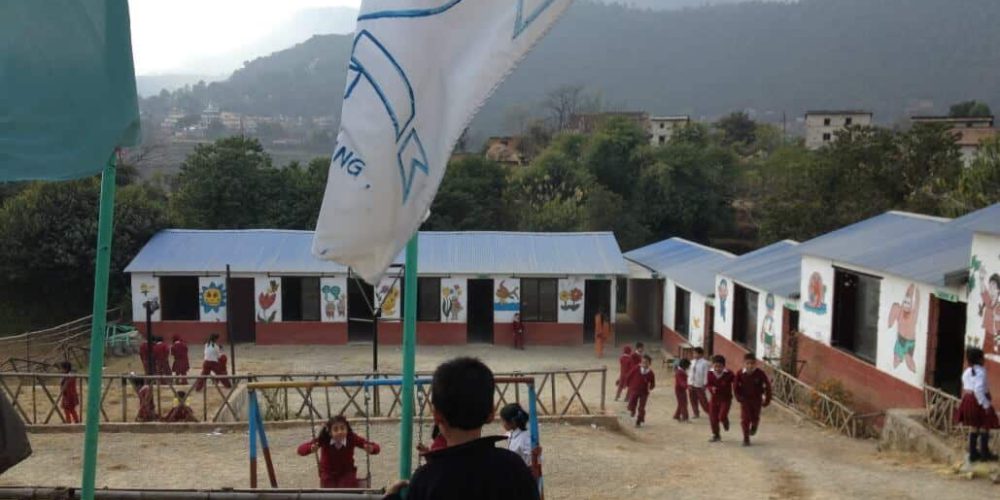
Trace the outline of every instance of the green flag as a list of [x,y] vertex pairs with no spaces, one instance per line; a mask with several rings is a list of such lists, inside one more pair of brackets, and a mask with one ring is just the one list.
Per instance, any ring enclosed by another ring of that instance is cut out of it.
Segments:
[[0,71],[0,181],[41,179],[60,180],[90,176],[102,171],[115,147],[137,145],[140,131],[127,2],[123,0],[5,0],[0,3],[0,46],[4,47]]

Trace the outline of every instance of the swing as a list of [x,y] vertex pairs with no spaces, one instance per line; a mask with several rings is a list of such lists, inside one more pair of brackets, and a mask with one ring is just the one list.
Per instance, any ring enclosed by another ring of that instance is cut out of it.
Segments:
[[[312,397],[313,387],[309,387],[305,392],[306,404],[309,408],[311,435],[314,443],[317,439],[315,416],[318,412],[313,405]],[[370,443],[370,401],[369,386],[364,386],[365,412],[365,439],[366,443]],[[370,488],[372,479],[371,470],[371,454],[365,449],[366,473],[364,479],[358,478],[359,485],[363,488]],[[313,454],[317,468],[317,474],[321,473],[320,467],[319,448]]]

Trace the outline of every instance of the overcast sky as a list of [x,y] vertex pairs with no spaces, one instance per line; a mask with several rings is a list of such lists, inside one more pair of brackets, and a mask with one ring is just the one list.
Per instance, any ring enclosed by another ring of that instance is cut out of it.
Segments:
[[204,56],[226,53],[266,35],[272,27],[290,18],[297,12],[306,8],[324,6],[340,6],[359,7],[359,0],[129,0],[133,51],[136,73],[140,75],[176,72],[183,72],[184,62]]

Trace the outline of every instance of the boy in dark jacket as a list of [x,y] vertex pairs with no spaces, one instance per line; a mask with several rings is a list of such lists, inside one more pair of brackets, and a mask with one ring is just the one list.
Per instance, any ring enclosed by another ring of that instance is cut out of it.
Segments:
[[770,382],[766,374],[757,365],[756,356],[752,353],[747,353],[744,357],[744,369],[739,372],[735,378],[734,389],[735,396],[741,407],[741,426],[744,438],[743,446],[750,446],[750,437],[756,434],[759,425],[761,409],[769,405],[772,397],[772,390]]
[[[494,446],[506,437],[482,437],[482,427],[493,419],[494,378],[492,372],[481,361],[471,358],[458,358],[440,365],[434,373],[431,390],[432,394],[433,417],[447,443],[447,447],[424,455],[428,463],[416,470],[409,484],[407,500],[449,500],[453,499],[506,500],[535,500],[539,498],[538,486],[525,462],[516,453]],[[407,486],[407,482],[400,482],[390,488],[386,500],[402,499],[401,490]]]

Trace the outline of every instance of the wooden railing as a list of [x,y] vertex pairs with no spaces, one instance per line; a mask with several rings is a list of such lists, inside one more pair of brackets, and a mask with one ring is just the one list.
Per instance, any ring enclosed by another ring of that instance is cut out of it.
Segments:
[[773,398],[800,414],[809,418],[824,426],[838,431],[850,437],[865,437],[871,434],[871,426],[867,421],[876,415],[860,415],[842,403],[819,391],[788,373],[773,366],[768,366],[772,382]]
[[959,398],[928,385],[924,385],[925,413],[926,422],[929,427],[944,434],[951,434],[965,431],[962,427],[954,422],[954,414],[960,403]]
[[[0,358],[0,371],[23,372],[57,372],[55,364],[62,361],[69,361],[77,367],[87,366],[89,354],[88,344],[92,325],[92,315],[84,317],[50,328],[9,336],[0,337],[0,351],[8,357]],[[110,324],[121,319],[121,310],[116,308],[107,311],[107,319]]]
[[[312,374],[260,374],[217,377],[186,377],[184,385],[174,376],[138,376],[153,387],[157,415],[166,415],[181,391],[186,393],[187,402],[198,419],[203,422],[246,421],[246,382],[357,380],[400,377],[399,373],[316,373]],[[286,387],[259,391],[262,416],[267,420],[280,421],[307,419],[325,419],[341,413],[350,417],[398,417],[401,409],[401,394],[398,386],[379,386],[371,388],[337,386],[320,388]],[[497,377],[532,377],[535,381],[537,411],[541,415],[590,415],[604,412],[606,403],[607,368],[585,370],[560,370],[529,372],[497,373]],[[20,416],[27,424],[56,424],[65,422],[61,407],[60,383],[65,375],[34,372],[2,372],[0,376],[0,389],[6,393]],[[131,382],[136,377],[132,375],[103,375],[100,416],[103,422],[133,422],[139,407],[138,395]],[[527,389],[518,383],[497,383],[495,400],[497,409],[510,402],[526,403]],[[429,417],[429,387],[418,386],[414,403],[414,416]],[[87,378],[86,374],[73,374],[81,402],[86,403]],[[205,379],[205,389],[199,393],[193,389],[198,378]],[[219,383],[223,380],[229,381],[229,389]],[[431,373],[420,373],[427,378]]]

